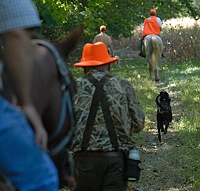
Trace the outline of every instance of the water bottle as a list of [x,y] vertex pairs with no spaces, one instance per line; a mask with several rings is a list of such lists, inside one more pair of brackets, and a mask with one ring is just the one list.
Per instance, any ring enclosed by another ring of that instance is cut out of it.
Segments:
[[140,160],[139,149],[138,151],[137,147],[133,147],[129,152],[129,159],[136,160]]
[[139,180],[140,174],[140,170],[141,170],[139,166],[140,161],[141,163],[140,159],[139,150],[138,151],[137,147],[134,146],[129,152],[128,165],[128,181],[135,181]]

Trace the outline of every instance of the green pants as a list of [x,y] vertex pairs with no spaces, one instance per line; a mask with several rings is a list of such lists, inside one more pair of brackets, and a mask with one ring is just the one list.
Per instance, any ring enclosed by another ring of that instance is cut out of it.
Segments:
[[77,186],[76,191],[126,191],[127,187],[127,182],[124,177],[125,171],[124,159],[121,157],[81,157],[83,156],[76,157],[75,155],[75,165],[77,174],[76,176]]

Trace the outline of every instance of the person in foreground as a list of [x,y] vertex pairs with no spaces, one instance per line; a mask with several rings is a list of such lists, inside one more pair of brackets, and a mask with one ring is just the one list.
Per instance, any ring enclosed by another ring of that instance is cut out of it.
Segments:
[[46,152],[47,142],[48,137],[38,113],[33,105],[30,94],[30,83],[34,61],[33,54],[33,49],[30,37],[33,28],[40,26],[39,16],[35,7],[31,0],[0,0],[0,37],[4,48],[3,55],[4,53],[5,66],[8,71],[10,79],[14,87],[21,110],[17,108],[1,96],[0,97],[0,160],[0,172],[10,181],[14,184],[18,191],[58,191],[58,176],[57,171],[52,161]]
[[[155,9],[151,9],[150,12],[150,17],[149,17],[144,20],[144,24],[142,34],[142,36],[140,50],[139,56],[144,57],[145,57],[144,53],[142,51],[142,45],[144,38],[148,35],[154,34],[155,35],[160,35],[162,28],[162,22],[160,18],[156,16],[156,11]],[[162,55],[164,58],[163,54]]]
[[111,64],[118,60],[117,58],[113,58],[108,54],[106,46],[101,41],[93,44],[88,43],[84,45],[81,62],[75,64],[75,67],[82,68],[85,74],[85,76],[77,80],[77,92],[74,97],[74,109],[76,117],[76,124],[72,141],[72,150],[74,151],[75,167],[77,174],[76,178],[77,184],[76,191],[125,191],[127,188],[127,183],[125,165],[125,154],[135,143],[132,139],[133,133],[138,133],[143,129],[145,116],[142,108],[138,100],[134,89],[131,83],[125,79],[110,74]]
[[95,36],[93,42],[94,43],[99,42],[103,42],[106,46],[109,54],[113,57],[114,57],[114,55],[112,41],[111,37],[105,33],[106,29],[106,27],[107,26],[103,25],[101,26],[100,27],[100,33]]

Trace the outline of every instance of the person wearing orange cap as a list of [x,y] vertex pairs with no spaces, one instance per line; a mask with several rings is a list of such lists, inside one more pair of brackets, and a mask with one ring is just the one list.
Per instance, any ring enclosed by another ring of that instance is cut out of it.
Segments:
[[132,138],[134,133],[140,132],[144,127],[144,122],[145,116],[134,89],[131,83],[126,79],[116,76],[110,75],[111,65],[119,59],[110,56],[107,51],[105,44],[101,42],[98,42],[93,44],[87,43],[83,49],[81,61],[73,66],[83,69],[85,76],[77,79],[77,92],[74,97],[74,108],[76,119],[76,124],[74,130],[74,136],[72,142],[72,149],[74,153],[75,165],[77,176],[75,176],[77,184],[76,191],[100,191],[104,190],[115,191],[126,191],[127,187],[125,153],[128,153],[129,149],[135,145],[135,143]]
[[94,37],[93,42],[93,43],[98,42],[103,42],[106,46],[109,53],[113,58],[114,56],[113,47],[111,37],[105,33],[106,29],[106,27],[107,26],[104,25],[100,26],[100,33]]
[[145,56],[142,51],[142,46],[143,41],[146,36],[152,34],[156,35],[160,35],[161,30],[162,26],[162,22],[160,18],[156,16],[156,11],[155,9],[151,9],[150,12],[150,17],[149,17],[144,20],[144,24],[142,33],[141,46],[140,48],[141,52],[138,54],[142,57],[146,57]]

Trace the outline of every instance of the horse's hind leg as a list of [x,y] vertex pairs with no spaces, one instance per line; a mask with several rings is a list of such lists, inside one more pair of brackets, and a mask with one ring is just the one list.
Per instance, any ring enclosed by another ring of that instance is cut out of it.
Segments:
[[157,83],[160,79],[159,74],[159,70],[157,69],[155,70],[154,71],[155,80]]
[[155,79],[154,71],[153,71],[151,67],[149,67],[149,72],[151,80],[154,81]]
[[149,71],[151,80],[154,81],[158,82],[160,80],[158,70],[153,70],[150,66]]

